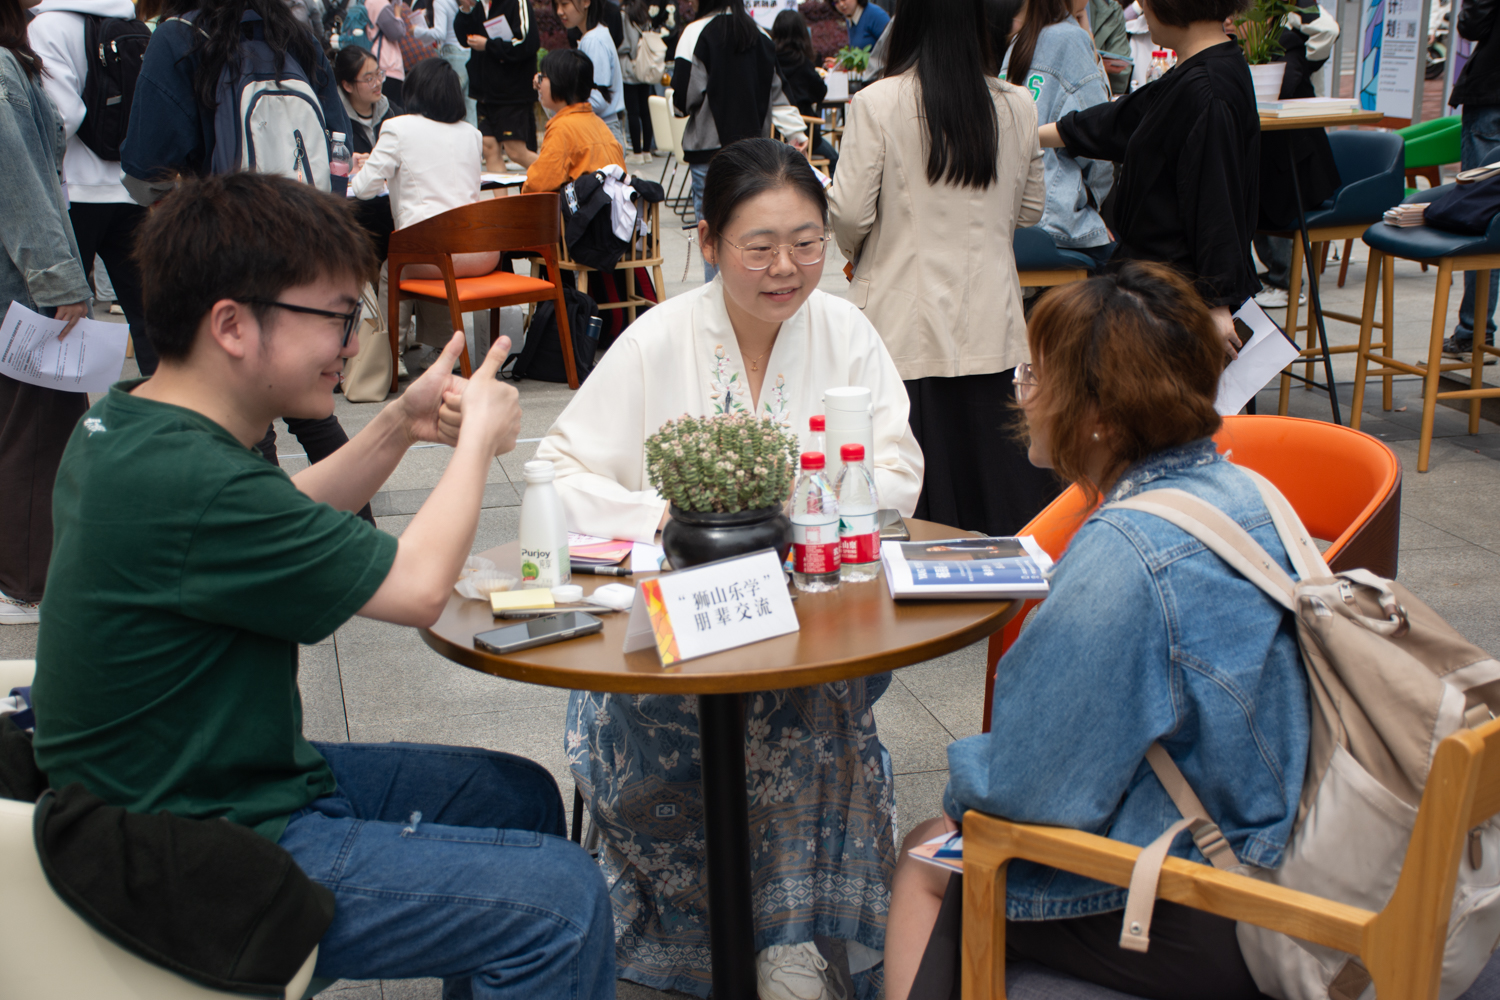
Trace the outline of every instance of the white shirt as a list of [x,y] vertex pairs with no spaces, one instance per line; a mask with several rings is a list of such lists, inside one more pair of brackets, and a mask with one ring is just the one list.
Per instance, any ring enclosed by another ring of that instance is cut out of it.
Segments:
[[661,303],[632,324],[607,352],[539,446],[536,457],[556,464],[555,484],[572,530],[613,538],[652,541],[667,505],[646,480],[645,441],[667,421],[687,413],[702,416],[723,412],[755,412],[772,418],[804,442],[810,416],[823,414],[822,393],[830,387],[859,385],[872,389],[875,478],[881,506],[912,514],[921,488],[925,460],[908,424],[909,405],[904,386],[876,330],[857,308],[846,301],[817,290],[783,326],[765,365],[766,374],[759,401],[740,396],[746,371],[724,303],[722,281],[715,281]]
[[388,183],[395,228],[400,230],[449,210],[476,202],[479,198],[483,140],[478,130],[464,121],[443,124],[419,115],[401,115],[385,121],[379,138],[363,168],[351,178],[351,195],[365,200],[379,195]]
[[28,40],[46,68],[41,80],[42,88],[56,107],[63,124],[66,140],[62,176],[67,196],[70,202],[136,204],[122,184],[123,172],[119,162],[102,160],[75,135],[87,112],[82,96],[88,68],[85,52],[85,12],[102,17],[135,18],[135,8],[131,0],[45,0],[35,9],[37,14],[28,27]]
[[[461,46],[454,31],[454,20],[459,9],[457,0],[433,0],[434,26],[442,32],[441,40],[443,45]],[[467,79],[464,82],[467,93]]]

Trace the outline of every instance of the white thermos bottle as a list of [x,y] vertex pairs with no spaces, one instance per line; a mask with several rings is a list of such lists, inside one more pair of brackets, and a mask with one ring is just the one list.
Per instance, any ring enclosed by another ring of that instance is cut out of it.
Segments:
[[826,444],[826,455],[840,456],[843,444],[858,444],[864,446],[864,465],[873,475],[875,450],[873,432],[872,395],[870,388],[859,386],[846,386],[827,389],[823,395]]
[[545,460],[533,460],[525,463],[523,471],[527,486],[522,499],[519,538],[522,588],[550,588],[570,583],[571,574],[565,513],[553,483],[555,473],[553,463]]

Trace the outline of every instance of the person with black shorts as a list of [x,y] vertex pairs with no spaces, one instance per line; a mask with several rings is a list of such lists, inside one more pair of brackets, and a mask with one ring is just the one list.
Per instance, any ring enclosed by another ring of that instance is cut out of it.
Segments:
[[[535,160],[537,152],[533,81],[540,38],[529,0],[459,0],[459,11],[454,20],[454,32],[460,43],[472,50],[468,62],[469,96],[477,102],[477,125],[484,139],[484,160],[487,171],[503,171],[502,153],[524,169]],[[493,38],[485,31],[484,22],[504,16],[510,37],[503,37],[507,32],[497,29]]]

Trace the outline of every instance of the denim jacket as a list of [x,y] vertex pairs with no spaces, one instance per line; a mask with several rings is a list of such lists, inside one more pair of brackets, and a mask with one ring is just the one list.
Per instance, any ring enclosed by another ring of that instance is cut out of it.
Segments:
[[[1290,615],[1182,529],[1145,512],[1103,509],[1084,522],[1054,572],[1051,592],[1026,630],[999,664],[991,731],[949,746],[950,777],[943,808],[955,819],[971,808],[1017,821],[1071,827],[1143,847],[1181,816],[1143,757],[1153,740],[1163,744],[1243,862],[1260,867],[1277,866],[1296,815],[1304,774],[1309,734],[1307,685]],[[1277,533],[1253,483],[1203,440],[1158,453],[1128,469],[1106,499],[1116,501],[1153,488],[1179,488],[1213,504],[1235,519],[1291,573]],[[1014,861],[1009,867],[1006,910],[1010,919],[1059,919],[1122,908],[1125,890],[1035,864]],[[1204,860],[1185,833],[1174,842],[1173,855]]]
[[[1039,126],[1055,122],[1066,114],[1109,101],[1109,82],[1096,58],[1092,37],[1071,17],[1047,27],[1039,33],[1025,85],[1037,104]],[[1063,148],[1043,150],[1047,202],[1039,225],[1053,237],[1059,247],[1082,248],[1106,245],[1112,240],[1096,207],[1102,204],[1112,185],[1114,165],[1106,161],[1075,158]],[[1007,76],[1009,52],[1001,69],[1002,78]],[[1092,191],[1095,207],[1090,207],[1088,195]]]
[[84,274],[60,182],[60,171],[64,146],[61,120],[39,83],[28,77],[12,51],[0,46],[0,240],[4,246],[4,257],[0,261],[0,315],[12,300],[37,310],[85,301],[91,293]]

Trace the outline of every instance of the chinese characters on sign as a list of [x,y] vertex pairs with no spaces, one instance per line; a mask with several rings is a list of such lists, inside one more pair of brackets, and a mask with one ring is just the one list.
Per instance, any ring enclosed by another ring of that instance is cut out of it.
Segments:
[[773,549],[673,573],[640,584],[643,599],[634,606],[625,644],[626,653],[655,644],[664,665],[736,647],[796,631],[799,627],[780,563]]
[[1419,28],[1424,0],[1363,0],[1361,7],[1361,29],[1356,57],[1357,96],[1363,109],[1378,111],[1391,118],[1411,120],[1415,103],[1420,46],[1423,41]]

